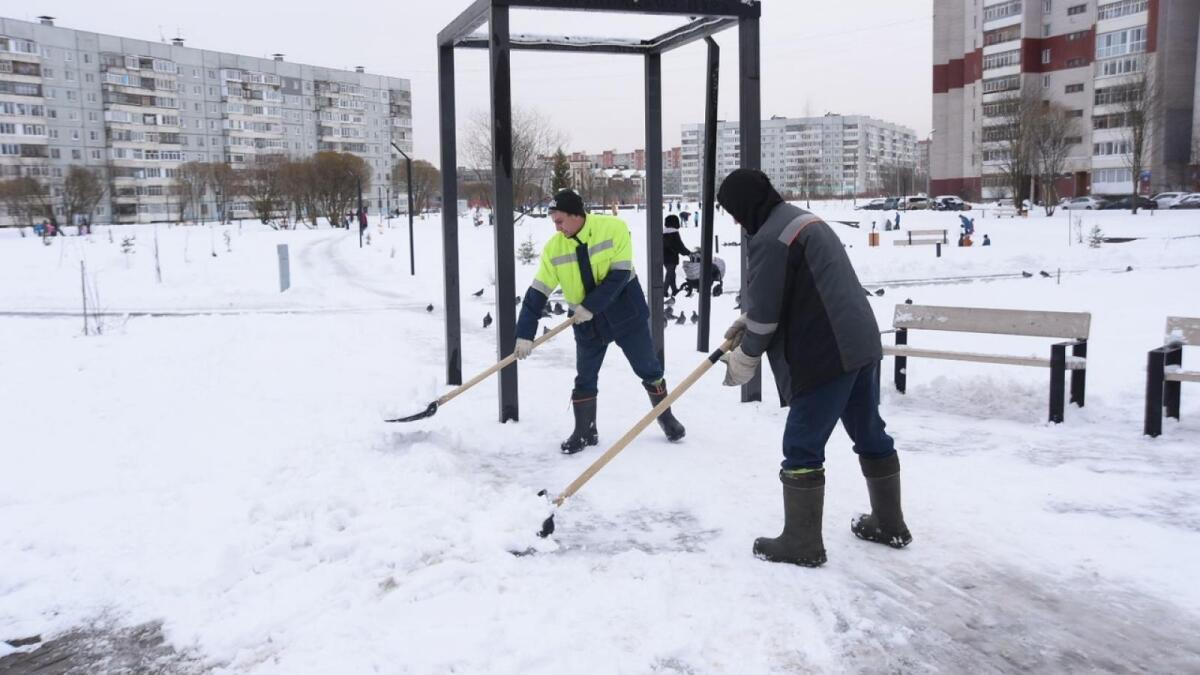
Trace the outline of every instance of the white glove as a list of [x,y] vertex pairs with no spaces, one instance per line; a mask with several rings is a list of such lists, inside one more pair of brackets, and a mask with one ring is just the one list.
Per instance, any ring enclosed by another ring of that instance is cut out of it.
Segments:
[[745,384],[753,378],[762,356],[752,357],[745,354],[740,346],[726,353],[721,359],[727,366],[726,376],[723,382],[724,386],[740,386]]
[[517,338],[515,345],[514,353],[519,361],[528,357],[531,353],[533,349],[533,341],[527,339]]
[[573,310],[573,315],[572,319],[573,323],[577,325],[589,321],[593,319],[593,315],[592,312],[582,305],[577,305]]
[[740,346],[747,328],[746,323],[746,315],[742,314],[739,318],[735,320],[725,332],[723,337],[727,340],[732,340],[731,350]]

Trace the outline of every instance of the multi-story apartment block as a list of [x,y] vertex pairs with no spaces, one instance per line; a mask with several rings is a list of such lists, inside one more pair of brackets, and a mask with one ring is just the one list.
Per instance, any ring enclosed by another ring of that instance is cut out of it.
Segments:
[[[72,164],[102,171],[110,191],[95,213],[97,219],[118,222],[152,222],[172,219],[176,209],[171,187],[180,165],[187,161],[224,162],[239,170],[271,156],[303,157],[323,150],[351,152],[363,158],[372,170],[372,185],[364,185],[364,196],[374,208],[386,207],[388,178],[396,165],[390,142],[412,153],[411,84],[404,79],[285,62],[282,55],[267,59],[186,47],[180,38],[165,44],[56,27],[50,17],[37,24],[0,17],[0,178],[32,176],[48,184],[53,197],[60,195],[63,176]],[[196,217],[215,215],[215,194],[198,204]],[[234,212],[248,212],[247,204],[234,204]],[[9,222],[6,214],[0,214],[0,225]]]
[[1158,111],[1150,122],[1147,160],[1139,177],[1141,192],[1184,186],[1193,141],[1197,73],[1197,37],[1200,26],[1200,3],[1195,0],[935,0],[933,38],[933,135],[930,155],[931,193],[956,194],[972,199],[1005,197],[1010,191],[1002,168],[1008,163],[1005,143],[1006,101],[1024,94],[1063,105],[1077,121],[1066,165],[1055,185],[1060,196],[1129,193],[1134,179],[1128,148],[1129,128],[1122,110],[1122,97],[1136,78],[1148,76],[1157,85]]
[[[761,122],[761,167],[781,193],[817,196],[859,195],[912,190],[915,186],[909,184],[898,186],[887,184],[888,168],[906,169],[910,176],[916,161],[916,134],[912,129],[865,116],[847,116],[828,114],[821,117],[792,118],[776,117]],[[701,166],[704,155],[703,124],[687,124],[682,127],[681,163],[683,196],[687,199],[699,199],[701,195]],[[717,126],[716,183],[740,165],[739,126],[737,122],[719,121]]]

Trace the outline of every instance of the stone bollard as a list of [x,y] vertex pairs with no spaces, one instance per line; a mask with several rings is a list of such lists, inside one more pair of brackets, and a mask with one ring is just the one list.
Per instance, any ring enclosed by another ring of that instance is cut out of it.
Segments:
[[289,254],[287,244],[278,244],[277,248],[279,271],[280,292],[286,291],[290,286]]

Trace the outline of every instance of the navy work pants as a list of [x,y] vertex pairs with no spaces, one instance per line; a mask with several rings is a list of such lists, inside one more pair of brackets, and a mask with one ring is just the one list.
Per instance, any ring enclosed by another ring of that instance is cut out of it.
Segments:
[[895,452],[894,441],[885,431],[885,423],[878,413],[879,393],[877,374],[879,363],[840,376],[795,396],[791,401],[783,439],[783,469],[822,468],[825,460],[825,446],[836,424],[840,420],[854,445],[854,452],[863,456],[878,458],[889,456]]
[[[652,384],[663,378],[663,367],[656,355],[648,325],[640,325],[618,336],[613,340],[621,348],[635,373],[646,384]],[[575,380],[575,391],[584,394],[596,394],[598,390],[598,375],[610,341],[599,339],[582,339],[576,331],[577,373]]]

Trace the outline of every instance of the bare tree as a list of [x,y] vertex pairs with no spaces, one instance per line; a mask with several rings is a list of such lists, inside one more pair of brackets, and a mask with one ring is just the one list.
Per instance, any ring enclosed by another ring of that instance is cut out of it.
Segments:
[[[541,195],[542,176],[546,169],[543,157],[553,154],[555,148],[566,142],[563,134],[555,128],[547,117],[538,111],[514,106],[512,115],[513,203],[519,210]],[[493,166],[492,147],[492,121],[490,115],[483,111],[477,111],[468,122],[464,146],[468,169],[475,174],[476,182],[491,183]]]
[[318,210],[316,199],[316,182],[315,163],[312,158],[288,161],[283,168],[283,188],[286,198],[290,204],[298,222],[307,219],[308,227],[313,228],[317,227]]
[[370,167],[359,157],[350,153],[338,152],[319,152],[314,157],[315,199],[318,212],[328,218],[331,225],[336,227],[341,221],[343,216],[356,207],[360,186],[369,183]]
[[1025,199],[1032,199],[1030,192],[1030,182],[1035,173],[1034,163],[1034,137],[1043,104],[1038,93],[1030,88],[997,102],[1002,105],[1001,124],[984,127],[984,142],[996,142],[1001,153],[1000,167],[1013,197],[1013,205],[1019,208]]
[[1124,128],[1123,139],[1128,146],[1123,159],[1132,172],[1131,212],[1136,214],[1138,209],[1138,195],[1142,171],[1147,167],[1152,152],[1157,149],[1154,145],[1162,110],[1163,94],[1151,69],[1152,65],[1148,59],[1142,58],[1139,72],[1123,80],[1117,89],[1110,94],[1123,116]]
[[190,161],[179,166],[174,180],[173,191],[177,199],[176,205],[178,210],[177,222],[183,222],[190,209],[195,216],[196,208],[202,200],[209,182],[210,170],[208,165],[202,162]]
[[244,194],[240,173],[227,163],[223,162],[215,162],[209,165],[209,179],[215,194],[218,221],[223,224],[229,222],[228,205],[234,199]]
[[[411,163],[413,168],[412,187],[413,192],[412,201],[415,215],[423,212],[429,208],[432,197],[438,193],[441,180],[441,174],[436,167],[424,160],[416,160]],[[407,164],[399,163],[392,175],[392,186],[396,193],[407,193],[408,189]]]
[[68,170],[63,186],[63,197],[66,223],[74,222],[75,215],[82,215],[90,218],[100,200],[102,199],[106,191],[105,183],[96,171],[75,165],[72,165]]
[[16,220],[19,226],[31,227],[36,219],[50,216],[50,205],[48,189],[32,177],[27,176],[0,181],[0,200],[7,208],[8,214]]
[[248,199],[255,214],[263,224],[270,224],[285,203],[284,176],[284,160],[274,159],[269,161],[261,162],[241,171],[241,184],[245,195]]
[[1068,109],[1060,104],[1052,103],[1038,108],[1033,116],[1030,131],[1030,148],[1032,165],[1038,177],[1046,215],[1053,215],[1058,199],[1056,180],[1061,173],[1078,131],[1075,118],[1071,117]]

